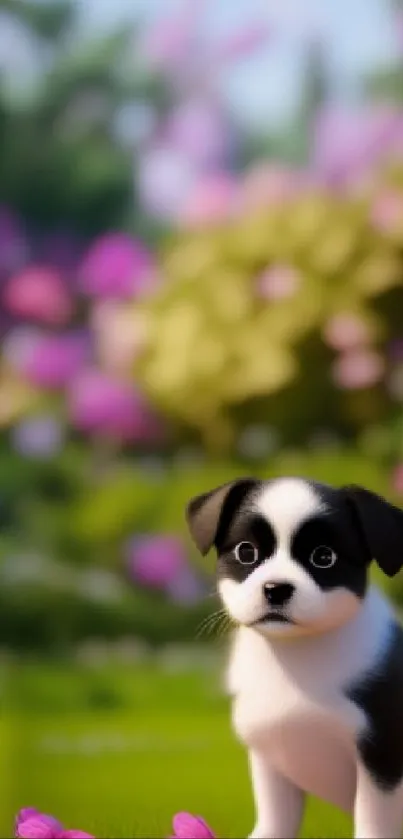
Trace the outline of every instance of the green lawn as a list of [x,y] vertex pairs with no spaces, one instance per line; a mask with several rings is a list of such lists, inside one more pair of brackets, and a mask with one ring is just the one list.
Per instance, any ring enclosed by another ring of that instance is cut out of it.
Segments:
[[[68,825],[92,832],[98,837],[163,837],[169,835],[172,815],[182,809],[202,814],[221,837],[238,837],[248,835],[254,822],[245,755],[231,733],[227,703],[220,695],[216,674],[212,671],[181,672],[154,667],[112,667],[92,672],[80,667],[29,665],[13,670],[1,722],[0,783],[3,793],[0,814],[0,836],[11,836],[12,816],[20,806],[33,806],[56,815]],[[308,806],[303,832],[306,837],[344,837],[352,834],[348,821],[334,810],[312,801]]]

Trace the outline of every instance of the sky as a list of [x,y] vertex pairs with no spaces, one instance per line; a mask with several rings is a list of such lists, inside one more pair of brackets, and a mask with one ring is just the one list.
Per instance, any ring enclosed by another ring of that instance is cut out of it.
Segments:
[[[398,51],[391,18],[389,0],[189,0],[195,4],[203,3],[207,30],[213,39],[218,33],[227,34],[246,22],[266,20],[272,30],[270,45],[251,60],[245,61],[226,75],[224,81],[227,94],[236,111],[242,112],[248,122],[260,124],[269,121],[281,121],[287,118],[297,103],[301,80],[301,59],[302,47],[311,31],[317,31],[325,41],[336,94],[341,97],[353,94],[360,73],[386,62]],[[83,27],[94,31],[110,28],[115,21],[141,16],[152,19],[175,8],[177,0],[78,0]]]
[[[245,23],[265,22],[269,25],[271,34],[268,45],[252,58],[241,62],[223,75],[221,86],[236,115],[252,127],[283,122],[291,115],[297,104],[301,83],[301,60],[308,35],[316,31],[325,43],[336,97],[343,98],[353,95],[360,75],[365,71],[388,62],[398,50],[389,9],[389,0],[189,0],[195,4],[203,3],[205,37],[213,41],[236,30]],[[148,23],[162,15],[169,15],[177,6],[177,0],[76,0],[79,16],[79,30],[82,37],[107,32],[123,21],[130,23],[141,19]],[[15,32],[3,23],[0,27],[0,66],[8,69],[10,78],[27,80],[35,78],[35,67],[40,65],[41,57],[34,53],[20,31]]]

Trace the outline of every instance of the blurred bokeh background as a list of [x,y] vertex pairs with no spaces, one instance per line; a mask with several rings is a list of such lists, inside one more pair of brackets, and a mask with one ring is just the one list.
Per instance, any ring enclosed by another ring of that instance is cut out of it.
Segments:
[[[399,503],[403,498],[403,3],[391,0],[79,0],[0,0],[0,643],[1,665],[0,834],[9,836],[18,807],[35,806],[97,836],[165,836],[175,810],[187,809],[202,813],[222,836],[247,835],[253,819],[245,757],[230,733],[228,706],[220,688],[227,627],[215,622],[213,563],[198,558],[185,531],[183,513],[188,498],[238,475],[304,474],[333,483],[360,482]],[[306,836],[344,836],[350,825],[331,810],[311,801],[304,829]],[[390,595],[403,605],[403,582],[388,582]]]

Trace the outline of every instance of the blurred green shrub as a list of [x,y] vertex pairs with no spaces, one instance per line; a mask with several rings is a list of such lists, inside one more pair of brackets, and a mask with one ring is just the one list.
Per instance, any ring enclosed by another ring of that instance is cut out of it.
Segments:
[[[209,588],[213,592],[214,557],[202,559],[195,551],[186,532],[183,513],[186,502],[194,494],[208,489],[245,472],[245,465],[234,459],[168,467],[157,485],[149,472],[133,471],[133,503],[130,522],[123,517],[119,529],[116,516],[104,517],[101,534],[93,525],[99,505],[98,492],[105,493],[105,507],[109,493],[114,506],[118,504],[119,492],[118,484],[105,478],[94,492],[94,479],[81,482],[78,491],[62,493],[59,500],[44,504],[40,496],[20,498],[20,505],[31,513],[24,516],[24,527],[16,534],[14,524],[4,525],[0,557],[0,636],[3,645],[19,649],[54,652],[59,655],[85,640],[111,640],[129,637],[141,639],[155,647],[181,641],[214,640],[217,633],[201,632],[202,621],[214,609],[214,602],[208,595]],[[133,533],[177,533],[184,539],[191,564],[211,581],[204,599],[195,604],[176,603],[162,592],[148,589],[129,579],[125,568],[124,547],[129,530]],[[360,483],[397,501],[397,496],[391,491],[388,471],[380,460],[357,448],[332,450],[326,449],[311,451],[283,451],[252,470],[257,476],[270,477],[287,474],[304,475],[337,485],[353,482]],[[403,607],[403,582],[398,578],[389,582],[379,576],[374,574]],[[93,703],[114,702],[113,696],[105,696],[102,685],[91,694]],[[76,529],[74,512],[82,504],[86,511]],[[64,473],[67,488],[69,480]]]
[[136,378],[159,407],[176,422],[180,433],[189,432],[212,452],[233,452],[245,427],[251,424],[268,425],[279,433],[282,444],[302,444],[315,429],[326,429],[355,440],[365,429],[393,418],[400,409],[403,382],[401,347],[394,353],[394,340],[402,338],[401,310],[403,303],[403,172],[397,166],[380,174],[368,188],[348,195],[314,186],[263,210],[240,214],[220,225],[179,232],[161,256],[161,269],[166,279],[159,292],[144,303],[143,309],[148,325],[148,344],[136,365]]

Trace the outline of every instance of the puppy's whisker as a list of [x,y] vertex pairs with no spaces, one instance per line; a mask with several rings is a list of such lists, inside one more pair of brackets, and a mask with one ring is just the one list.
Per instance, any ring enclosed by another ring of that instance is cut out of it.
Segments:
[[205,618],[201,623],[198,629],[196,634],[196,638],[200,638],[203,634],[210,635],[214,630],[221,622],[226,615],[225,609],[220,609]]

